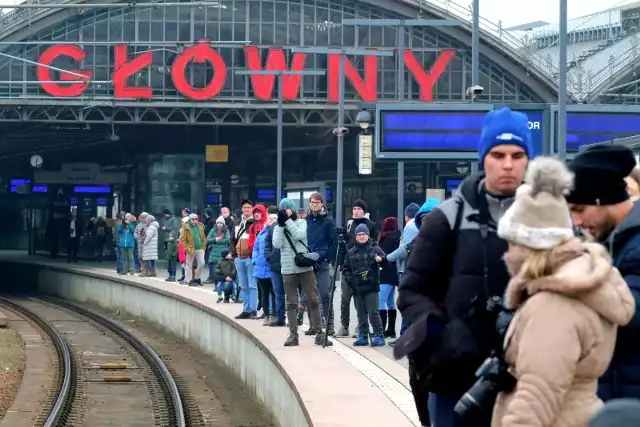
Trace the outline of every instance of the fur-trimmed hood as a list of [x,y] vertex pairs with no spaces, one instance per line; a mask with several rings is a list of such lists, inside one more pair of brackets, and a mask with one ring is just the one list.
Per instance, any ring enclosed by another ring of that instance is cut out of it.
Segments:
[[[616,268],[612,267],[611,260],[604,247],[599,244],[582,242],[577,239],[572,239],[556,247],[551,251],[556,260],[555,273],[529,282],[519,275],[512,278],[507,288],[505,298],[506,305],[512,309],[518,308],[528,297],[540,292],[551,292],[577,299],[596,312],[605,319],[617,325],[626,325],[631,319],[635,311],[635,301],[627,285]],[[508,265],[518,261],[509,260],[507,255],[505,259]]]

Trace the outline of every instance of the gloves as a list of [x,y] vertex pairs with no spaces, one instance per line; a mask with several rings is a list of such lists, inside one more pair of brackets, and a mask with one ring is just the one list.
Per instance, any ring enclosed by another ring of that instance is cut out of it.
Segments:
[[285,210],[281,209],[280,211],[279,209],[277,221],[279,226],[284,227],[287,220],[289,218]]

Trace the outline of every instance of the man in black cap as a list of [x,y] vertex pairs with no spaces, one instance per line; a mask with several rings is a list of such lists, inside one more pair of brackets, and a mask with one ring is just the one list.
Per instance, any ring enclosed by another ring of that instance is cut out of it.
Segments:
[[[575,157],[568,167],[575,174],[574,189],[567,197],[575,226],[581,227],[608,249],[613,259],[614,266],[618,268],[636,299],[636,310],[640,307],[640,205],[632,203],[627,192],[625,179],[636,165],[634,154],[628,147],[612,144],[591,147]],[[640,398],[640,346],[636,344],[640,333],[640,314],[637,310],[636,314],[628,325],[619,329],[615,352],[608,371],[600,380],[598,393],[603,400],[627,397]]]

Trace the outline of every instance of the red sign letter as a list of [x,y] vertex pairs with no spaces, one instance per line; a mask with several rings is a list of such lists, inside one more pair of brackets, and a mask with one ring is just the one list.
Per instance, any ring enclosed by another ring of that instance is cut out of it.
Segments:
[[[362,100],[366,102],[377,102],[377,68],[378,58],[375,56],[365,56],[364,61],[364,78],[361,77],[356,68],[347,57],[345,61],[345,76],[351,83]],[[330,54],[328,57],[328,102],[339,102],[339,96],[340,54]]]
[[[40,57],[38,63],[50,66],[57,57],[62,56],[69,56],[74,60],[79,62],[86,57],[86,52],[81,48],[74,45],[55,45],[46,49]],[[89,83],[74,83],[65,85],[54,83],[41,83],[40,85],[45,92],[52,96],[61,97],[73,97],[80,96],[86,89]],[[69,72],[60,72],[60,80],[67,81],[76,81],[89,80],[92,75],[91,71],[77,70],[68,70]],[[45,66],[37,65],[36,71],[38,80],[51,82],[55,80],[52,76],[52,70]],[[82,74],[83,77],[68,73]]]
[[[177,90],[184,96],[195,101],[202,101],[210,99],[218,95],[223,88],[226,80],[227,68],[223,58],[213,49],[207,44],[200,43],[185,49],[183,53],[176,58],[172,66],[171,73],[173,82]],[[185,77],[186,66],[192,61],[198,63],[203,63],[207,61],[213,66],[213,77],[209,83],[203,88],[199,88],[193,87]]]
[[406,67],[413,75],[420,89],[420,97],[422,101],[429,102],[433,102],[433,88],[443,72],[445,71],[455,54],[455,50],[443,50],[437,58],[427,75],[422,66],[411,51],[407,50],[404,53]]
[[114,71],[112,76],[114,87],[114,96],[117,98],[133,98],[152,99],[152,89],[149,87],[127,87],[127,79],[142,69],[152,64],[152,52],[146,52],[138,56],[131,61],[128,61],[128,44],[115,45],[115,52]]
[[[257,99],[264,101],[271,101],[276,75],[250,75],[251,80],[254,93]],[[303,75],[290,75],[284,74],[282,77],[283,85],[282,92],[284,100],[292,101],[297,98],[301,82]],[[271,70],[286,71],[288,70],[284,54],[282,48],[270,48],[268,54],[264,70]],[[246,46],[245,51],[247,67],[250,71],[258,71],[262,70],[262,63],[260,53],[257,47],[253,46]],[[302,53],[294,53],[291,66],[291,71],[303,71],[306,59],[306,54]]]

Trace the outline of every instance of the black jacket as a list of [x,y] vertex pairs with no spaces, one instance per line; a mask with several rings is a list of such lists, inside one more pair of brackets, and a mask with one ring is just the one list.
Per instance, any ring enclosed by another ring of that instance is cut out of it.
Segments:
[[640,334],[640,204],[636,203],[634,207],[624,220],[611,234],[604,243],[612,256],[614,265],[620,272],[630,289],[635,299],[636,305],[636,313],[629,324],[618,329],[616,345],[613,357],[608,370],[599,382],[598,394],[605,401],[617,398],[640,398],[640,348],[638,341]]
[[380,291],[380,264],[375,262],[375,257],[379,256],[385,259],[386,255],[373,239],[369,239],[368,243],[362,244],[356,243],[352,248],[348,250],[342,272],[346,282],[351,288],[355,294],[364,294]]
[[280,249],[274,248],[272,242],[274,230],[278,224],[274,223],[270,228],[269,226],[268,234],[265,241],[265,257],[269,265],[272,272],[281,272],[281,254]]
[[[512,203],[512,199],[497,199],[487,196],[484,190],[484,174],[480,173],[468,177],[461,186],[461,191],[425,216],[419,233],[414,242],[412,254],[408,261],[400,288],[398,305],[410,326],[396,349],[396,353],[409,352],[415,360],[417,370],[434,392],[459,397],[475,382],[475,372],[494,347],[501,345],[495,332],[496,317],[485,309],[488,295],[502,297],[510,278],[502,259],[508,244],[496,235],[496,221]],[[486,237],[481,232],[481,212],[485,212]],[[448,369],[433,370],[436,362],[445,361]],[[454,231],[459,222],[458,231]],[[448,359],[454,353],[453,360]]]
[[336,233],[334,219],[328,216],[327,212],[323,210],[323,212],[316,214],[311,212],[306,216],[307,226],[307,243],[311,251],[319,254],[319,262],[327,261],[331,262],[335,260],[336,252]]
[[347,225],[347,235],[345,240],[346,246],[347,251],[354,246],[356,233],[355,230],[357,226],[364,223],[368,227],[370,236],[373,240],[377,241],[379,233],[379,228],[377,224],[373,221],[366,217],[362,217],[362,218],[350,220]]
[[[380,276],[380,283],[389,285],[398,286],[398,274],[397,267],[395,262],[387,262],[382,265]],[[397,230],[391,232],[380,239],[379,244],[380,247],[385,254],[391,253],[397,249],[399,245],[402,232]]]

